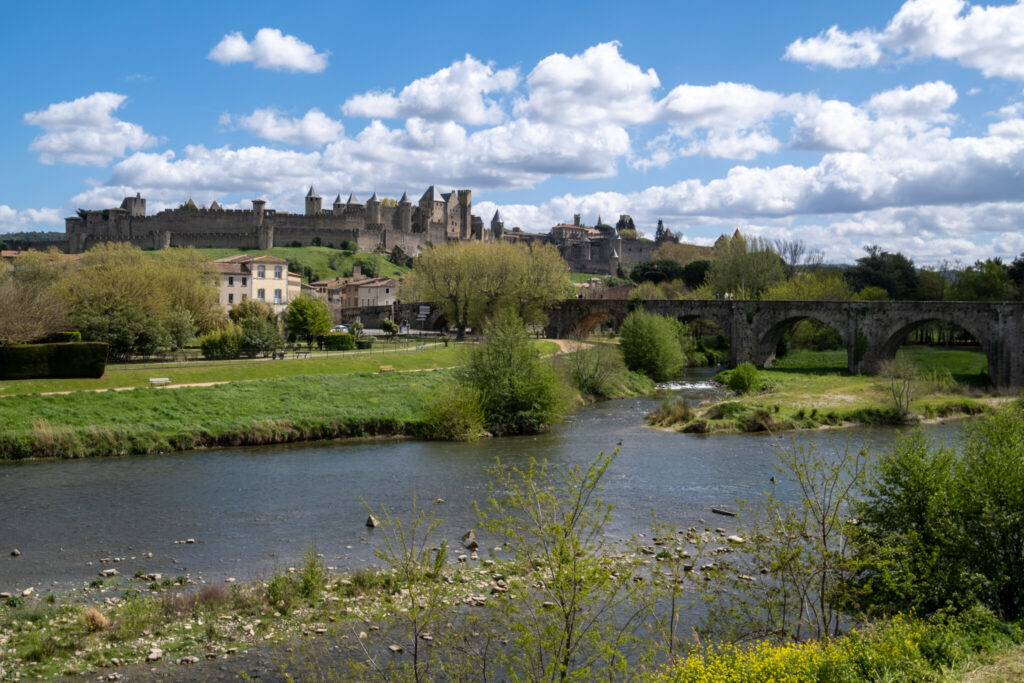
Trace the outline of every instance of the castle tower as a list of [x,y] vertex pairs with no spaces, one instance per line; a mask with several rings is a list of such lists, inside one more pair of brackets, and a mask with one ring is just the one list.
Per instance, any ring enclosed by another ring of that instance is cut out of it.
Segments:
[[466,240],[472,238],[471,194],[471,190],[458,190],[459,215],[460,223],[460,239]]
[[344,211],[344,205],[342,201],[339,193],[333,203],[333,213],[335,216],[339,216],[343,215]]
[[305,215],[309,216],[321,214],[322,209],[322,198],[316,194],[312,184],[305,198]]
[[381,204],[375,191],[369,200],[368,200],[366,205],[367,213],[367,224],[381,224]]
[[263,225],[265,214],[265,201],[261,199],[252,200],[253,211],[256,217],[256,226],[258,227]]
[[144,217],[146,214],[146,200],[142,198],[140,193],[137,193],[136,197],[125,197],[122,202],[120,208],[125,209],[130,217]]
[[411,233],[412,229],[412,207],[407,195],[404,191],[402,196],[398,203],[397,210],[398,230],[406,234]]
[[496,210],[490,224],[491,230],[495,241],[500,241],[504,232],[504,223],[498,210]]

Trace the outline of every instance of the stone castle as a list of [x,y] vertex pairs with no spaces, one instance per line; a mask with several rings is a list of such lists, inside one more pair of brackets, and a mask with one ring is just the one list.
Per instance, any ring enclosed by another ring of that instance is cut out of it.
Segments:
[[252,209],[240,210],[223,209],[215,200],[209,207],[199,207],[190,199],[180,207],[146,215],[146,199],[139,194],[124,199],[119,208],[83,211],[65,220],[67,253],[80,253],[101,242],[128,242],[144,249],[164,249],[172,247],[267,249],[274,246],[317,245],[340,247],[344,243],[356,244],[363,251],[398,249],[413,257],[429,244],[466,240],[489,241],[502,240],[518,242],[554,244],[574,271],[614,275],[650,258],[655,244],[647,240],[623,239],[615,228],[599,224],[595,227],[583,225],[577,213],[572,224],[559,224],[546,233],[527,233],[516,227],[506,231],[500,212],[495,212],[489,226],[472,213],[472,191],[460,190],[443,193],[430,186],[414,206],[404,193],[399,201],[378,199],[376,192],[362,205],[353,193],[343,202],[339,193],[330,209],[323,209],[322,199],[311,186],[305,198],[305,212],[301,214],[265,209],[265,200],[252,200]]

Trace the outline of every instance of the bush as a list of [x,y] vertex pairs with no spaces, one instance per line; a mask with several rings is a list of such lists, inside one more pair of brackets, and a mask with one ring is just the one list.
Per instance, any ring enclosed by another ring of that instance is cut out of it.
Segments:
[[634,310],[625,320],[619,331],[621,347],[624,361],[628,369],[644,373],[656,381],[664,381],[676,377],[685,364],[685,357],[680,344],[680,327],[675,320],[638,310]]
[[241,351],[252,358],[261,353],[265,355],[274,351],[282,345],[283,341],[276,318],[272,320],[262,317],[247,317],[242,319],[239,325],[242,331]]
[[759,381],[759,375],[755,366],[750,363],[742,363],[728,373],[726,384],[729,389],[739,394],[745,394],[750,392],[757,388]]
[[5,380],[40,378],[73,378],[78,377],[99,378],[104,374],[109,345],[99,342],[85,342],[83,343],[62,343],[0,346],[0,379]]
[[627,379],[627,372],[621,354],[614,346],[606,344],[596,344],[587,348],[578,343],[574,350],[562,357],[573,383],[582,394],[600,397],[608,397],[618,390]]
[[454,386],[435,397],[425,408],[424,419],[419,431],[423,438],[434,440],[469,441],[477,439],[483,432],[486,420],[479,393],[470,387]]
[[243,342],[243,332],[241,328],[233,323],[229,323],[226,327],[203,336],[199,340],[200,349],[204,357],[208,359],[231,359],[239,357]]
[[355,340],[355,348],[362,350],[367,350],[371,349],[375,339],[368,337],[361,337]]
[[351,350],[357,348],[357,343],[355,338],[352,334],[346,333],[330,333],[323,335],[323,340],[324,348],[330,350]]

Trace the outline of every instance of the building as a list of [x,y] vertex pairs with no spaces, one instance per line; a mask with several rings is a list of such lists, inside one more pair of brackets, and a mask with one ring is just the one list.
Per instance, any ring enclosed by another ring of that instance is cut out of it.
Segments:
[[244,254],[218,259],[214,262],[220,274],[219,288],[221,305],[228,310],[241,301],[252,299],[263,301],[272,305],[275,312],[280,313],[286,310],[290,301],[301,295],[303,286],[299,274],[289,272],[287,260],[270,256],[261,256],[255,257]]

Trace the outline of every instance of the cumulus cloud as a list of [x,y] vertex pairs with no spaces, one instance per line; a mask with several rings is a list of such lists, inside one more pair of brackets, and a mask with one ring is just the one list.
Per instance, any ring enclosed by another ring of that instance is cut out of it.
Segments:
[[0,233],[53,229],[58,230],[63,228],[63,218],[59,209],[50,208],[17,210],[7,205],[0,205]]
[[863,29],[849,33],[834,25],[814,38],[796,40],[788,46],[784,58],[803,63],[828,66],[836,69],[872,66],[890,60],[937,58],[952,60],[965,67],[979,70],[985,76],[1024,81],[1024,2],[1007,5],[972,5],[962,0],[907,0],[882,31]]
[[558,53],[549,56],[540,61],[527,77],[528,96],[516,102],[515,113],[520,116],[537,120],[582,126],[613,123],[617,124],[640,123],[651,120],[657,112],[652,92],[661,85],[654,69],[643,70],[638,66],[623,59],[619,51],[619,42],[609,42],[590,47],[581,54],[570,56]]
[[517,69],[494,70],[493,65],[480,62],[468,54],[463,59],[429,76],[415,80],[396,95],[391,92],[372,92],[356,95],[345,102],[341,109],[347,115],[374,118],[421,118],[431,120],[450,120],[475,125],[494,124],[504,120],[505,114],[497,100],[484,96],[490,93],[512,91],[520,81]]
[[37,153],[42,164],[60,163],[105,166],[115,159],[124,156],[127,150],[138,150],[157,144],[158,140],[145,132],[141,126],[114,118],[111,114],[122,106],[127,99],[126,95],[110,92],[96,92],[91,95],[68,101],[52,104],[45,110],[29,112],[24,115],[23,122],[43,128],[44,134],[34,139],[28,149]]
[[211,49],[206,58],[224,65],[238,63],[251,62],[258,68],[295,72],[318,73],[323,71],[327,65],[328,52],[317,53],[313,46],[300,40],[295,36],[283,34],[278,28],[261,28],[250,43],[239,31],[226,34],[218,44]]
[[252,114],[233,117],[229,115],[222,116],[219,122],[223,125],[236,125],[264,139],[315,148],[342,137],[344,130],[342,123],[329,117],[317,108],[312,108],[301,118],[288,117],[274,108],[257,108]]

